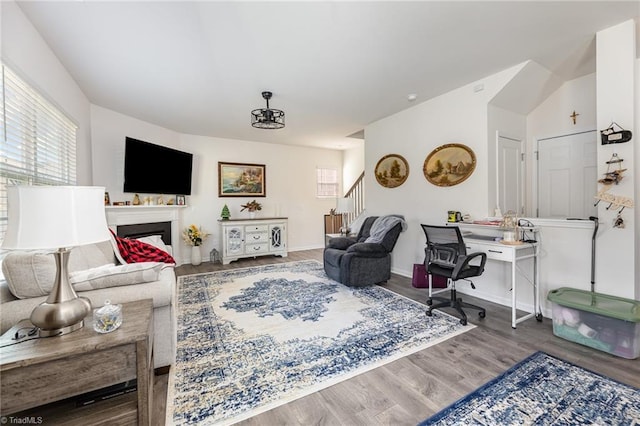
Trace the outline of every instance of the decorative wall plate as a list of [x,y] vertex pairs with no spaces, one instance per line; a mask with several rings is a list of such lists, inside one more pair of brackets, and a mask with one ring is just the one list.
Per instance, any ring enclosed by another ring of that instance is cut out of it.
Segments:
[[442,145],[438,147],[431,152],[426,159],[423,166],[423,172],[426,179],[431,183],[438,186],[454,186],[466,180],[474,171],[476,164],[475,154],[470,148],[465,145],[456,143]]
[[409,166],[404,157],[396,154],[390,154],[381,158],[376,165],[375,170],[375,177],[377,181],[381,186],[389,188],[394,188],[403,184],[406,180],[409,174]]

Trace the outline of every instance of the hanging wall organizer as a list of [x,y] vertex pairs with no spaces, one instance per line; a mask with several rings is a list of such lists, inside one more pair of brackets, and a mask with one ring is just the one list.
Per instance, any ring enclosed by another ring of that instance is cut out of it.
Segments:
[[[612,122],[608,128],[601,131],[601,135],[602,145],[611,144],[622,143],[630,141],[632,137],[632,132],[624,129],[616,123]],[[614,126],[615,126],[621,130],[615,130]]]
[[627,170],[622,168],[622,162],[625,160],[619,157],[615,152],[607,163],[607,170],[604,174],[604,177],[597,182],[605,186],[595,195],[596,200],[595,207],[602,201],[609,203],[605,210],[610,210],[611,208],[618,209],[617,216],[612,225],[617,228],[624,228],[624,221],[621,214],[625,208],[633,208],[634,204],[633,199],[623,196],[608,193],[614,184],[617,186],[624,176],[623,173]]

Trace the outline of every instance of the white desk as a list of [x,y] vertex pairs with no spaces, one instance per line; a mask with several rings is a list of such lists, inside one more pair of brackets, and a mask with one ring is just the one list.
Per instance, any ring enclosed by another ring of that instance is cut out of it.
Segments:
[[[481,239],[472,234],[464,236],[465,243],[468,253],[477,252],[483,252],[487,254],[487,259],[511,263],[511,286],[512,328],[515,329],[517,324],[527,319],[534,317],[539,321],[542,321],[542,317],[540,305],[539,288],[538,284],[539,280],[538,259],[539,243],[524,243],[520,245],[508,245],[495,241],[485,239]],[[534,297],[534,312],[525,315],[518,318],[516,312],[517,288],[518,287],[516,278],[517,272],[517,264],[519,261],[533,258],[533,280],[532,284]]]

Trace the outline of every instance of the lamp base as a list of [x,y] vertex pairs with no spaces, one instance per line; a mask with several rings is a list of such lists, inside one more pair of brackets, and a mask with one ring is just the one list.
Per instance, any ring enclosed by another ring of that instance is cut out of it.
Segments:
[[38,332],[39,337],[48,337],[59,336],[67,334],[80,329],[84,326],[84,320],[79,321],[81,322],[58,329],[48,330],[39,329]]
[[83,327],[84,323],[83,319],[91,312],[91,304],[88,298],[82,297],[77,297],[73,299],[58,303],[52,303],[44,302],[36,307],[32,312],[30,319],[33,325],[39,328],[39,336],[46,337],[67,334]]
[[346,236],[350,233],[350,229],[347,223],[347,215],[346,213],[342,213],[342,225],[340,229],[340,234]]

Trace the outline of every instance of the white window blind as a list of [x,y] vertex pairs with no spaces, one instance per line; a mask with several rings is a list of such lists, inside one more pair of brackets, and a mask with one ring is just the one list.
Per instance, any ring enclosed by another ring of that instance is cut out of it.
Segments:
[[3,240],[7,224],[7,187],[13,185],[76,185],[76,136],[77,126],[59,110],[6,66],[2,63],[2,83],[0,121],[2,134],[0,150],[0,242]]
[[338,174],[336,169],[317,168],[317,198],[334,198],[338,197],[338,191],[339,187],[338,180]]

